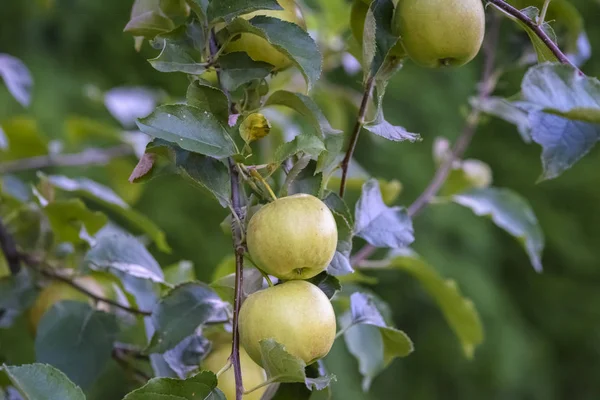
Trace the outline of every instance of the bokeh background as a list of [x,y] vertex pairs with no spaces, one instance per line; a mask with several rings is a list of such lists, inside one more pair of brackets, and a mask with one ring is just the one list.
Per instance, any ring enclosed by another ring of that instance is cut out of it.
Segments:
[[[514,127],[497,119],[485,119],[467,155],[490,163],[496,186],[512,188],[529,200],[547,237],[543,274],[535,273],[520,245],[488,220],[475,217],[470,211],[454,205],[434,205],[415,221],[416,237],[414,248],[443,274],[456,280],[465,294],[473,299],[483,319],[487,337],[471,362],[464,358],[459,344],[439,311],[415,281],[400,272],[371,273],[380,281],[371,288],[391,305],[396,325],[414,339],[416,351],[406,359],[397,360],[376,379],[369,394],[362,393],[356,363],[340,340],[326,361],[329,368],[339,378],[334,387],[334,399],[511,399],[600,399],[600,184],[600,153],[595,151],[558,179],[536,184],[541,171],[539,146],[524,144]],[[129,17],[131,1],[49,0],[0,0],[0,51],[20,58],[30,68],[35,82],[32,106],[26,110],[13,100],[4,86],[0,84],[0,123],[21,116],[35,119],[42,134],[49,140],[62,140],[82,129],[97,129],[97,143],[102,144],[102,131],[120,127],[93,94],[120,86],[146,86],[174,96],[183,96],[188,82],[184,75],[158,73],[144,60],[156,54],[148,45],[137,54],[131,37],[121,32]],[[423,136],[423,142],[416,144],[382,142],[363,134],[356,155],[358,162],[375,177],[400,180],[405,188],[396,203],[406,206],[421,192],[434,172],[430,149],[436,136],[454,138],[460,133],[469,96],[473,96],[481,65],[481,56],[474,63],[457,70],[423,70],[410,63],[391,82],[386,100],[387,119]],[[136,159],[117,160],[106,167],[51,170],[68,175],[86,175],[110,185],[139,210],[163,228],[174,251],[169,255],[153,252],[164,266],[184,258],[193,261],[199,278],[208,281],[215,267],[231,250],[230,239],[222,234],[219,225],[227,213],[203,192],[172,176],[160,178],[142,186],[129,185],[126,181]],[[590,76],[600,76],[600,3],[589,0],[572,1],[584,17],[593,52],[598,51],[582,68]],[[503,21],[501,61],[510,63],[511,47],[522,36],[509,20]],[[350,75],[342,68],[332,68],[327,78],[352,90],[359,88],[360,74]],[[523,68],[509,72],[497,91],[508,96],[517,92]],[[348,129],[350,112],[335,117],[337,127]],[[349,15],[349,5],[333,21],[341,25]],[[34,179],[33,172],[22,175]]]

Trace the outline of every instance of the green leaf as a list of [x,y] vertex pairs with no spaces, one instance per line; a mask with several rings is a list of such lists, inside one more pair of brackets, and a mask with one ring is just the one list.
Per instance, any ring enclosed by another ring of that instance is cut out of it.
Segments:
[[3,161],[8,161],[44,155],[48,154],[48,141],[39,130],[38,124],[34,119],[25,117],[16,117],[3,121],[0,125],[0,130],[3,131],[9,146],[5,149],[0,148],[0,155]]
[[351,354],[355,356],[359,363],[359,369],[363,377],[362,387],[365,392],[369,389],[374,377],[384,370],[394,358],[408,356],[413,350],[413,343],[404,332],[387,326],[381,314],[375,305],[374,300],[371,296],[363,293],[355,292],[350,296],[350,313],[342,316],[342,320],[345,342]]
[[474,107],[488,114],[504,120],[516,126],[520,135],[525,143],[530,143],[532,139],[531,136],[531,128],[527,112],[519,108],[504,98],[491,96],[485,99],[471,99],[470,103]]
[[211,342],[204,337],[197,334],[193,334],[184,339],[174,347],[164,353],[164,358],[170,368],[174,370],[179,378],[183,379],[198,368],[203,358],[208,354],[211,349]]
[[328,273],[334,276],[343,276],[354,272],[350,262],[350,256],[352,249],[352,242],[354,222],[354,218],[350,210],[344,200],[339,197],[336,193],[330,191],[323,201],[327,205],[334,215],[338,231],[338,242],[335,254],[327,269]]
[[221,162],[213,158],[180,150],[176,156],[176,165],[181,174],[195,183],[201,186],[212,193],[223,207],[227,207],[231,201],[231,186],[229,174],[229,169]]
[[98,231],[108,222],[108,219],[103,213],[90,211],[80,199],[71,199],[51,202],[43,209],[48,218],[53,231],[57,238],[58,242],[69,242],[74,244],[84,242],[85,235],[80,234],[83,228],[88,235],[93,235]]
[[190,282],[176,287],[160,300],[152,312],[152,321],[156,331],[146,351],[150,353],[162,353],[174,347],[186,337],[191,335],[197,328],[212,319],[224,310],[225,304],[209,286],[200,282]]
[[481,321],[472,301],[462,295],[455,281],[443,279],[436,271],[414,252],[408,249],[393,252],[393,256],[390,260],[391,267],[405,271],[420,281],[423,287],[439,306],[446,320],[459,339],[466,357],[472,358],[476,347],[483,342],[484,335]]
[[202,55],[202,51],[204,44],[204,31],[197,21],[181,26],[174,30],[156,37],[154,41],[155,46],[161,46],[161,53],[155,58],[148,60],[151,65],[157,70],[161,72],[182,72],[187,74],[198,75],[204,72],[206,69],[205,65],[201,63]]
[[363,128],[372,133],[385,139],[398,142],[405,141],[413,142],[422,140],[421,139],[420,135],[408,132],[406,129],[400,126],[395,126],[386,121],[383,112],[383,100],[387,83],[383,81],[378,81],[377,86],[377,111],[374,119],[364,124]]
[[148,39],[152,39],[160,34],[169,32],[175,28],[175,24],[170,19],[163,15],[158,11],[153,10],[151,11],[147,11],[132,18],[127,24],[124,29],[124,32],[128,32],[134,36],[140,36]]
[[305,382],[306,378],[305,369],[306,365],[303,360],[290,354],[285,350],[284,346],[280,344],[273,339],[264,339],[260,341],[262,365],[266,372],[268,380],[272,382]]
[[241,33],[248,33],[256,35],[268,41],[273,47],[287,56],[300,70],[305,78],[309,91],[319,78],[321,74],[322,57],[315,42],[302,28],[295,24],[270,17],[262,16],[257,16],[248,21],[242,18],[237,18],[227,26],[227,30],[231,36]]
[[[37,296],[37,291],[29,270],[22,268],[17,275],[10,275],[0,278],[0,328],[6,328],[12,326],[15,319],[31,306]],[[0,256],[3,256],[1,252]]]
[[274,92],[265,103],[265,107],[270,106],[284,106],[293,109],[308,120],[319,134],[320,137],[324,137],[324,135],[338,134],[342,131],[333,128],[317,104],[309,97],[300,93],[293,92],[282,90]]
[[355,215],[354,234],[361,237],[374,246],[378,247],[399,248],[405,247],[411,244],[414,240],[412,222],[405,209],[397,207],[387,207],[383,201],[378,181],[374,179],[369,179],[363,186],[363,190],[361,196],[356,205]]
[[85,389],[90,387],[102,372],[107,363],[111,358],[113,343],[118,330],[117,320],[114,315],[95,310],[86,303],[74,301],[62,301],[55,304],[42,318],[38,327],[35,345],[36,357],[37,361],[50,364],[61,370],[75,383]]
[[138,126],[141,131],[153,137],[162,139],[176,144],[186,150],[217,158],[222,158],[234,155],[237,151],[233,142],[226,129],[215,115],[195,107],[180,104],[178,105],[166,105],[158,107],[151,115],[138,121]]
[[144,386],[128,394],[123,400],[222,400],[226,400],[222,392],[216,388],[217,384],[217,379],[214,373],[207,371],[203,371],[187,379],[183,380],[168,378],[153,378]]
[[199,21],[206,22],[207,16],[207,11],[209,3],[209,0],[186,0],[191,9],[195,12],[198,17]]
[[0,77],[3,79],[6,86],[11,95],[24,107],[28,107],[31,102],[31,93],[33,85],[33,80],[31,74],[25,64],[17,58],[7,54],[0,53]]
[[[525,30],[531,41],[538,58],[538,62],[557,62],[558,60],[554,53],[549,49],[534,31],[521,21],[510,15],[505,14],[523,28]],[[535,7],[527,7],[521,11],[534,21],[537,21],[539,14],[539,9]],[[556,43],[556,34],[550,25],[546,22],[543,22],[542,28],[552,41]]]
[[342,288],[338,279],[324,271],[317,275],[312,278],[308,279],[308,281],[320,288],[327,296],[330,299]]
[[273,163],[280,163],[296,154],[301,152],[309,155],[315,158],[319,156],[325,150],[325,146],[322,140],[318,137],[311,134],[300,134],[290,141],[282,144],[277,149],[273,157]]
[[229,101],[224,92],[220,89],[210,85],[202,80],[194,80],[188,87],[186,97],[188,104],[201,110],[208,110],[223,124],[228,124],[229,110]]
[[[234,303],[234,295],[235,283],[236,281],[234,272],[224,275],[217,275],[216,272],[219,272],[231,269],[235,272],[235,257],[231,258],[226,258],[217,268],[215,272],[214,281],[210,285],[218,294],[223,299],[231,303]],[[250,268],[246,265],[243,272],[242,298],[246,298],[249,295],[261,289],[263,284],[263,277],[260,271],[255,268]]]
[[337,168],[343,157],[342,150],[344,143],[344,135],[328,135],[324,141],[326,150],[321,153],[318,159],[316,172],[322,172],[329,175]]
[[134,210],[109,188],[86,178],[78,178],[72,179],[64,176],[56,175],[46,177],[51,184],[59,189],[73,193],[78,196],[89,199],[106,208],[120,217],[136,228],[147,234],[155,243],[158,248],[164,252],[170,252],[170,248],[167,242],[164,234],[153,222],[143,215]]
[[321,197],[321,194],[324,188],[323,174],[316,172],[317,163],[314,161],[310,161],[307,167],[302,170],[296,177],[291,184],[289,188],[289,195],[299,193],[304,193],[311,194],[317,197]]
[[85,262],[90,268],[101,271],[106,270],[112,273],[116,271],[124,273],[133,277],[152,281],[158,283],[164,283],[164,276],[160,266],[144,246],[132,236],[116,232],[111,232],[97,236],[95,245],[88,252],[85,257]]
[[209,2],[208,10],[208,21],[213,22],[219,20],[224,20],[228,22],[238,16],[259,10],[281,10],[283,9],[276,0],[221,0]]
[[85,400],[85,396],[82,390],[71,381],[68,378],[63,372],[49,365],[37,363],[28,365],[16,366],[3,366],[2,368],[7,374],[11,381],[25,397],[25,400],[41,400],[50,398],[64,400]]
[[375,0],[371,4],[366,16],[363,40],[363,61],[365,68],[365,75],[370,71],[370,76],[376,76],[382,68],[390,51],[399,39],[392,31],[392,23],[394,11],[394,3],[390,0]]
[[580,75],[576,69],[568,65],[547,63],[530,68],[523,79],[521,87],[523,100],[530,106],[538,110],[575,120],[596,124],[600,124],[600,83],[598,79]]
[[165,281],[172,285],[177,285],[188,282],[196,280],[196,276],[193,263],[187,260],[183,260],[168,266],[163,269],[164,277]]
[[532,265],[538,273],[542,271],[541,255],[544,247],[544,236],[532,209],[525,199],[508,189],[490,188],[486,189],[477,189],[453,196],[453,201],[472,210],[477,216],[489,216],[495,224],[513,236],[521,243],[528,255]]
[[268,63],[255,61],[244,52],[235,52],[219,56],[218,63],[221,69],[220,82],[223,88],[231,92],[235,91],[241,86],[255,80],[261,80],[265,78],[270,74],[274,67]]

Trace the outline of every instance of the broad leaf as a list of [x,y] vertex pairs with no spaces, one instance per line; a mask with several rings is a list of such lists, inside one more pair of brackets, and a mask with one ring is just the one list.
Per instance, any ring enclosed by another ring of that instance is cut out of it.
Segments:
[[186,260],[182,260],[174,264],[168,266],[163,269],[164,277],[165,281],[172,285],[177,285],[188,282],[196,280],[196,276],[195,272],[194,265],[191,261]]
[[151,65],[157,70],[161,72],[182,72],[187,74],[198,75],[204,72],[206,69],[205,65],[201,63],[201,50],[204,45],[204,36],[202,28],[197,22],[192,22],[167,33],[157,36],[155,40],[155,45],[161,47],[161,53],[155,58],[148,60]]
[[117,232],[111,232],[99,235],[95,244],[90,251],[86,254],[85,261],[88,266],[95,270],[107,270],[113,273],[123,273],[132,277],[147,280],[158,283],[164,283],[164,278],[162,270],[157,262],[143,245],[133,237],[128,235]]
[[[20,315],[24,311],[28,309],[37,297],[37,292],[34,281],[28,269],[22,268],[17,275],[10,275],[0,278],[0,328],[4,328],[12,326],[14,319]],[[0,257],[3,257],[2,253],[0,251]]]
[[114,339],[118,330],[117,322],[114,315],[94,310],[88,304],[75,301],[62,301],[55,304],[42,318],[38,327],[35,345],[36,357],[37,361],[50,364],[61,370],[75,383],[85,389],[90,387],[102,372],[107,363],[111,358]]
[[211,23],[217,20],[224,20],[228,22],[238,16],[259,10],[283,10],[276,0],[219,0],[217,1],[211,1],[208,7],[207,14],[208,12],[208,19]]
[[320,136],[335,134],[340,134],[341,131],[333,128],[317,104],[309,97],[300,93],[292,92],[283,90],[279,90],[272,94],[265,103],[265,106],[284,106],[294,110],[306,118],[313,126]]
[[113,212],[136,228],[147,234],[156,244],[161,251],[169,252],[170,248],[167,242],[164,234],[153,222],[143,215],[133,209],[115,193],[109,188],[86,178],[77,178],[73,179],[63,176],[56,175],[46,177],[53,186],[65,191],[72,192],[77,195],[94,201]]
[[350,301],[351,313],[342,315],[342,321],[345,341],[349,351],[356,357],[359,363],[359,369],[363,377],[363,390],[368,391],[374,377],[387,367],[394,358],[408,356],[413,350],[412,342],[405,333],[392,327],[388,327],[381,314],[375,305],[372,297],[366,294],[356,292],[351,295]]
[[470,103],[475,108],[513,124],[517,127],[518,131],[525,143],[530,143],[532,139],[531,136],[531,128],[528,115],[526,111],[520,109],[506,99],[494,96],[484,99],[471,99]]
[[231,186],[229,174],[229,169],[220,161],[213,158],[181,150],[176,153],[176,165],[182,175],[211,192],[224,208],[231,202]]
[[61,371],[49,365],[37,363],[19,366],[3,366],[0,370],[4,370],[13,384],[25,396],[25,400],[39,400],[51,398],[65,400],[85,400],[85,396],[82,390],[77,386]]
[[522,197],[507,189],[489,188],[487,189],[477,189],[453,196],[453,201],[472,210],[477,215],[490,217],[497,226],[505,230],[519,241],[526,251],[535,270],[541,273],[542,269],[541,255],[544,247],[544,236],[536,217],[531,207]]
[[390,266],[404,271],[418,279],[423,287],[436,302],[440,308],[446,320],[460,340],[464,353],[468,358],[472,358],[475,349],[483,340],[483,328],[478,314],[472,301],[461,294],[455,281],[442,278],[438,273],[413,251],[408,249],[394,251],[390,262]]
[[600,81],[594,78],[580,76],[575,69],[567,65],[551,64],[543,64],[530,69],[525,76],[522,83],[522,93],[523,101],[514,103],[529,112],[529,123],[532,130],[531,135],[534,141],[543,147],[542,160],[544,170],[542,179],[551,179],[557,177],[590,151],[600,138]]
[[339,165],[343,157],[342,150],[344,143],[344,135],[328,135],[324,141],[326,150],[321,153],[318,159],[316,172],[322,172],[330,175]]
[[[261,289],[263,285],[263,277],[260,271],[255,268],[250,268],[246,265],[243,271],[243,275],[242,298],[244,299],[249,295]],[[224,276],[220,276],[213,282],[210,285],[219,295],[223,299],[232,303],[234,302],[235,286],[235,273],[231,273]],[[224,269],[231,266],[234,272],[235,270],[235,260],[233,256],[232,259],[227,259],[218,266]]]
[[304,193],[311,194],[317,197],[322,197],[321,194],[324,188],[324,181],[323,174],[316,171],[317,163],[311,160],[308,164],[294,179],[289,188],[289,195],[300,193]]
[[[552,51],[546,46],[542,40],[527,24],[508,14],[505,14],[523,28],[525,30],[531,41],[538,58],[538,62],[557,62],[558,60]],[[537,21],[539,14],[539,8],[529,6],[520,11],[534,21]],[[553,42],[557,41],[556,35],[552,27],[545,21],[542,25],[543,30]]]
[[[394,3],[390,0],[374,0],[371,4],[366,16],[365,21],[363,39],[363,62],[365,74],[365,79],[368,75],[379,78],[381,75],[386,75],[387,71],[383,71],[388,67],[387,61],[389,61],[388,55],[399,39],[393,32],[392,28],[394,9]],[[391,76],[382,76],[380,77],[386,81]]]
[[53,231],[57,238],[58,242],[82,243],[85,237],[81,233],[83,228],[88,235],[93,235],[105,225],[108,220],[106,216],[99,212],[94,212],[88,209],[82,201],[78,199],[71,199],[52,202],[42,209],[47,216]]
[[8,143],[8,147],[0,148],[0,155],[3,161],[8,161],[44,155],[48,154],[48,140],[40,130],[37,122],[32,118],[19,116],[1,122],[0,126]]
[[309,134],[300,134],[290,141],[285,143],[278,147],[273,158],[273,162],[280,163],[294,155],[301,152],[309,155],[314,158],[318,157],[325,149],[325,146],[323,142],[319,137]]
[[8,90],[15,99],[24,107],[28,107],[31,102],[31,93],[33,85],[33,80],[31,74],[25,64],[17,58],[9,55],[0,53],[0,76],[3,80]]
[[408,132],[406,129],[400,126],[395,126],[386,121],[383,112],[383,100],[385,93],[387,82],[381,81],[377,83],[377,109],[375,118],[364,125],[363,128],[376,135],[392,141],[408,141],[413,142],[422,140],[421,139],[420,135]]
[[222,400],[226,400],[222,392],[216,388],[217,384],[217,379],[214,373],[207,371],[203,371],[185,380],[166,378],[153,378],[144,386],[128,394],[123,400]]
[[151,39],[162,33],[169,32],[175,28],[175,24],[167,17],[161,14],[161,12],[157,10],[151,10],[135,16],[128,22],[124,29],[124,31],[136,36],[145,37],[143,38]]
[[376,247],[400,248],[410,245],[414,240],[412,222],[406,211],[398,207],[387,207],[383,201],[378,182],[374,179],[370,179],[363,186],[363,190],[360,198],[356,205],[355,218],[354,233]]
[[201,361],[211,348],[211,342],[204,337],[197,334],[192,334],[184,339],[174,347],[164,353],[164,358],[170,368],[174,370],[179,378],[183,379],[192,372],[198,369]]
[[229,101],[224,92],[220,89],[210,85],[202,80],[196,80],[189,84],[186,95],[187,104],[202,110],[209,110],[214,116],[218,118],[221,123],[225,125],[228,123],[229,111]]
[[325,293],[330,300],[337,292],[341,290],[341,285],[338,279],[324,271],[317,275],[312,278],[308,279],[308,281],[315,285]]
[[242,18],[236,18],[233,22],[226,27],[231,36],[241,33],[248,33],[256,35],[265,39],[276,49],[286,55],[300,70],[304,76],[309,90],[319,78],[321,74],[322,57],[315,42],[302,28],[295,24],[270,17],[262,16],[257,16],[248,21]]
[[148,117],[138,120],[138,126],[141,131],[152,137],[159,138],[177,144],[183,149],[217,158],[222,158],[234,155],[237,151],[233,142],[226,129],[215,115],[195,107],[180,104],[178,105],[166,105],[159,107]]
[[219,56],[218,62],[221,70],[220,77],[220,82],[224,89],[231,91],[235,91],[241,86],[254,80],[260,80],[265,78],[270,74],[274,67],[268,63],[255,61],[244,52],[234,52]]
[[156,331],[146,351],[150,353],[162,353],[174,347],[185,338],[189,336],[201,325],[207,322],[219,313],[225,308],[225,304],[209,286],[199,282],[190,282],[176,287],[160,300],[152,312],[152,321]]

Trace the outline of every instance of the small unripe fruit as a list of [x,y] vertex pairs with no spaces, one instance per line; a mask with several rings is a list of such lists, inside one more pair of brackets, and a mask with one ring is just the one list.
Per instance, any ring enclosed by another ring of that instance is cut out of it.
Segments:
[[[239,352],[243,384],[245,390],[249,390],[266,381],[267,377],[265,371],[250,358],[244,348],[240,347]],[[221,343],[216,345],[202,363],[202,368],[217,373],[227,364],[231,351],[231,343]],[[218,379],[218,387],[224,394],[226,399],[231,400],[235,400],[236,388],[234,371],[231,367],[229,370],[221,374]],[[266,386],[241,397],[245,400],[260,400],[267,388]]]
[[291,281],[253,293],[242,304],[239,317],[239,330],[241,343],[251,357],[257,364],[262,365],[260,340],[272,339],[284,346],[287,352],[301,359],[308,365],[327,355],[333,344],[336,333],[336,322],[334,310],[327,296],[316,286],[308,282],[295,280]]
[[[266,40],[256,35],[248,33],[242,33],[240,37],[230,42],[226,45],[224,50],[226,53],[237,52],[246,52],[253,60],[265,62],[274,66],[276,70],[286,69],[292,65],[292,61],[287,56],[276,49]],[[275,18],[296,24],[306,31],[306,25],[301,11],[294,0],[277,0],[283,10],[260,10],[243,15],[242,18],[249,20],[256,16],[261,15]],[[218,30],[222,29],[222,25],[220,24],[215,27]]]
[[397,5],[394,17],[394,31],[401,36],[402,43],[409,57],[416,63],[425,67],[460,66],[472,60],[480,50],[483,40],[485,28],[485,17],[484,10],[481,0],[400,0]]
[[276,200],[262,207],[250,220],[247,230],[247,240],[248,250],[255,264],[265,272],[284,280],[297,279],[308,279],[318,274],[327,268],[335,253],[338,238],[336,222],[327,205],[314,196],[306,194],[298,194]]

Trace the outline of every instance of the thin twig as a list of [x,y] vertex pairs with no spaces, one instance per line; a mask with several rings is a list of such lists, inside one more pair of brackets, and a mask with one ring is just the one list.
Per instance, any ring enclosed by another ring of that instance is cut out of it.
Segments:
[[55,280],[65,283],[89,297],[97,302],[103,302],[130,313],[139,315],[148,316],[152,314],[150,311],[146,311],[124,305],[116,301],[98,295],[92,292],[72,279],[60,273],[58,269],[53,267],[44,261],[30,255],[26,253],[20,252],[19,257],[28,265],[40,271],[40,273],[49,278]]
[[499,9],[521,21],[531,29],[540,39],[544,44],[554,55],[561,63],[569,65],[576,69],[580,75],[584,75],[568,58],[560,49],[556,43],[550,38],[540,25],[516,8],[502,0],[488,0],[488,3],[492,4]]
[[[244,392],[240,359],[239,352],[239,333],[238,329],[239,321],[239,315],[242,299],[243,277],[243,259],[245,251],[242,230],[243,228],[240,222],[244,221],[240,191],[240,180],[239,173],[234,160],[230,157],[228,161],[230,173],[231,191],[231,197],[233,220],[239,223],[232,223],[232,234],[236,265],[232,329],[232,350],[229,359],[234,371],[236,390],[235,400],[241,400]],[[213,31],[210,38],[210,55],[211,61],[214,61],[216,55],[219,54],[219,47]],[[230,93],[222,87],[220,72],[217,70],[217,79],[228,100],[230,112],[234,110],[234,104],[232,103]]]
[[537,24],[541,26],[545,21],[546,16],[551,0],[545,0],[538,19]]
[[20,260],[16,245],[14,239],[0,218],[0,247],[7,263],[9,267],[11,274],[16,275],[20,270]]
[[375,81],[374,77],[369,77],[365,83],[363,95],[358,113],[356,122],[352,133],[349,145],[344,158],[341,164],[342,174],[339,192],[340,198],[344,196],[349,165],[357,144],[360,133],[365,122],[365,118],[370,98],[372,94]]
[[112,352],[112,357],[122,368],[126,370],[130,370],[133,374],[133,376],[138,382],[142,384],[146,384],[151,378],[144,372],[137,368],[131,363],[128,360],[127,354],[120,349],[115,347]]
[[79,166],[105,165],[113,159],[128,156],[134,154],[133,148],[127,144],[120,145],[104,149],[94,148],[87,149],[79,153],[51,155],[26,158],[7,162],[0,164],[0,174],[52,167]]
[[[481,112],[477,107],[472,107],[465,126],[462,133],[457,140],[451,151],[436,172],[433,178],[426,188],[416,200],[409,206],[407,211],[409,216],[413,218],[419,214],[430,202],[437,194],[445,182],[456,160],[461,158],[470,144],[478,126]],[[487,40],[483,49],[485,57],[481,80],[478,89],[476,104],[490,96],[495,88],[497,81],[497,74],[494,73],[497,46],[500,30],[501,19],[494,16],[491,23],[491,27],[487,36]],[[376,251],[376,247],[367,244],[356,253],[351,259],[352,265],[356,265],[367,259]]]

